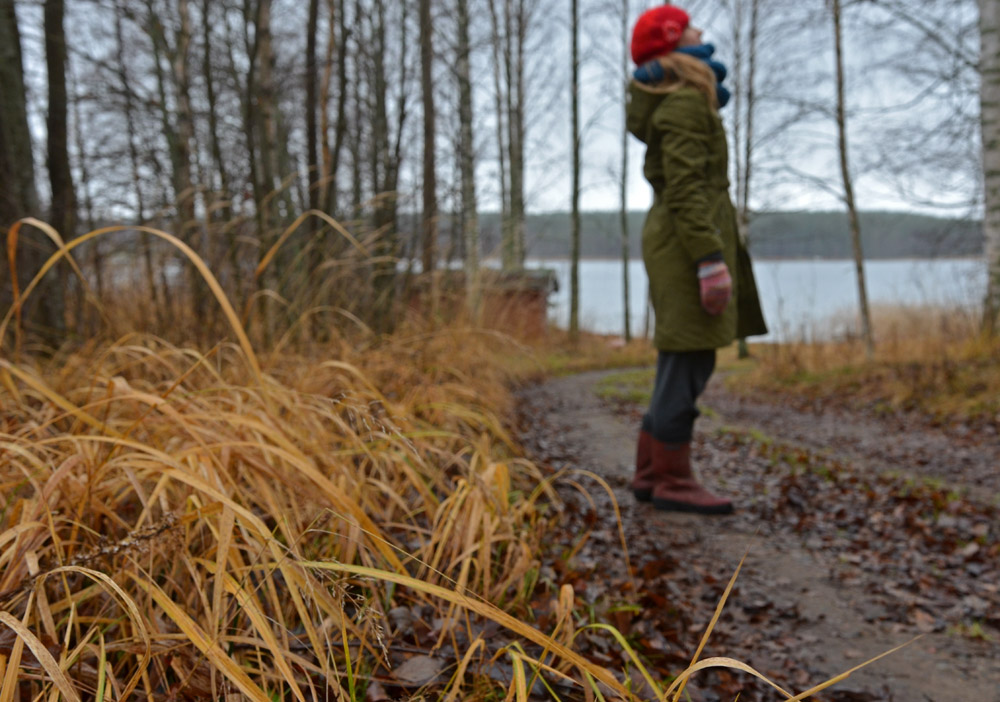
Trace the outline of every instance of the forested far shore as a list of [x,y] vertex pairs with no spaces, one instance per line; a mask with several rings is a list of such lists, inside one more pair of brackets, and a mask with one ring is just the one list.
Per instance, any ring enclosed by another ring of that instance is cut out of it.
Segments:
[[[983,255],[984,240],[981,221],[977,219],[948,219],[917,214],[886,211],[861,212],[863,253],[869,259],[978,257]],[[787,259],[810,258],[837,259],[852,258],[852,251],[846,213],[828,211],[758,213],[751,217],[748,240],[752,254],[759,259]],[[570,224],[567,212],[527,214],[525,226],[526,255],[530,258],[559,259],[568,258],[570,251]],[[581,223],[581,257],[605,259],[622,257],[619,212],[583,212]],[[499,255],[501,236],[501,219],[498,213],[485,212],[479,216],[484,255],[488,257]],[[630,211],[629,216],[629,258],[641,258],[641,233],[646,211]],[[442,252],[461,258],[460,241],[452,239],[449,219],[446,214],[440,224]],[[400,227],[416,232],[415,220],[403,215]]]

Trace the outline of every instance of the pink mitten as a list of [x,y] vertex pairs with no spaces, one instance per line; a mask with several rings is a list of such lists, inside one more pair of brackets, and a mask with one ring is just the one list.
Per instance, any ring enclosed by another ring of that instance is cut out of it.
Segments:
[[724,311],[731,297],[732,289],[732,281],[727,265],[722,261],[710,261],[699,264],[698,273],[702,308],[710,315],[719,315]]

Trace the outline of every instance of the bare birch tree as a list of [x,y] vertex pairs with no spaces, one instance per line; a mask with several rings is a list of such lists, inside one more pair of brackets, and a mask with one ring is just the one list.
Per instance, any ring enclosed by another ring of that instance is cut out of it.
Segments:
[[502,219],[501,259],[504,270],[519,269],[523,267],[525,252],[525,191],[524,187],[525,165],[525,66],[527,33],[531,18],[531,0],[490,0],[491,17],[494,35],[494,56],[497,63],[494,78],[496,93],[498,143],[505,215]]
[[306,34],[305,77],[306,91],[305,112],[307,175],[309,209],[320,210],[322,176],[319,155],[317,115],[318,86],[317,55],[317,36],[319,20],[319,0],[309,0]]
[[[349,36],[349,25],[346,14],[346,0],[328,0],[329,20],[329,32],[321,102],[321,120],[320,124],[323,154],[323,175],[326,186],[323,208],[333,216],[338,216],[337,179],[347,127],[348,72],[347,59],[347,51]],[[336,46],[337,88],[336,112],[333,126],[334,136],[332,146],[329,140],[330,123],[329,112],[330,88],[334,48]]]
[[[219,112],[212,47],[213,45],[212,30],[213,23],[212,0],[202,0],[201,12],[202,34],[202,72],[206,101],[206,114],[208,122],[209,142],[212,159],[218,180],[218,188],[219,196],[226,204],[218,210],[220,221],[228,221],[232,215],[230,174],[223,155],[220,133]],[[231,237],[228,243],[231,255],[235,254],[236,243]]]
[[[138,138],[136,125],[137,113],[131,80],[125,55],[124,22],[125,9],[119,5],[115,13],[116,88],[120,91],[121,96],[131,180],[134,191],[136,213],[135,220],[139,225],[146,222],[146,204],[145,189],[141,172]],[[160,302],[153,258],[151,235],[145,232],[141,234],[140,246],[145,272],[145,277],[149,290],[157,326],[162,327],[164,323],[162,306]],[[102,242],[96,240],[93,245],[98,251]],[[99,275],[98,282],[103,282]]]
[[14,0],[0,0],[0,226],[5,230],[17,219],[30,214],[37,214],[38,200],[34,178],[34,162],[27,116],[28,112],[20,34]]
[[458,84],[459,142],[459,160],[461,199],[460,205],[464,254],[464,266],[467,301],[474,314],[478,307],[479,235],[479,225],[475,173],[476,160],[473,124],[473,97],[470,56],[471,52],[469,0],[456,0],[457,36],[456,76]]
[[842,10],[840,0],[832,0],[831,10],[833,23],[836,71],[836,105],[835,110],[838,138],[839,161],[843,185],[843,197],[847,210],[856,271],[862,332],[867,357],[871,359],[874,354],[874,340],[870,317],[865,278],[860,221],[855,200],[853,184],[848,157],[848,148],[843,47],[842,26]]
[[529,10],[526,0],[505,0],[506,40],[506,78],[507,82],[506,103],[508,135],[510,216],[509,241],[505,251],[509,251],[504,267],[519,269],[523,267],[525,255],[525,188],[524,184],[525,166],[525,67],[527,32],[529,21]]
[[46,123],[47,133],[47,166],[51,191],[51,223],[67,240],[74,235],[76,215],[76,202],[68,150],[68,106],[66,82],[66,67],[67,57],[64,24],[65,5],[63,0],[46,0],[44,10],[45,47],[48,90],[48,106]]
[[988,275],[987,291],[984,308],[984,329],[993,336],[997,333],[1000,316],[1000,5],[994,0],[979,0],[981,49],[980,69],[981,73],[981,108],[984,198],[984,214],[983,225]]
[[421,88],[423,115],[423,149],[421,190],[422,194],[422,266],[424,272],[433,272],[436,261],[436,247],[438,232],[436,146],[436,120],[433,75],[433,30],[431,9],[431,0],[419,0]]
[[627,78],[630,66],[629,41],[630,0],[622,0],[620,11],[620,26],[622,46],[622,79],[624,83],[622,94],[621,165],[619,184],[619,215],[621,234],[622,277],[624,306],[623,313],[623,333],[626,343],[632,340],[630,300],[630,257],[628,199],[629,167],[629,146],[630,136],[625,124],[628,108],[628,83]]
[[570,300],[569,332],[570,340],[576,342],[579,337],[579,309],[580,287],[579,275],[580,243],[580,178],[581,174],[580,149],[579,98],[579,15],[578,0],[570,0],[570,21],[571,43],[570,59],[571,65],[571,86],[570,90],[571,106],[571,155],[572,182],[571,191],[571,225]]
[[488,0],[492,33],[491,38],[494,97],[495,127],[498,169],[498,182],[500,190],[501,248],[502,260],[505,268],[512,266],[512,257],[510,249],[510,198],[508,184],[507,139],[506,121],[508,117],[503,109],[506,102],[503,79],[504,67],[510,60],[500,19],[501,14],[497,4],[499,0]]
[[[46,164],[49,178],[51,199],[50,207],[51,217],[50,222],[67,241],[75,236],[76,220],[76,201],[68,151],[68,104],[66,82],[67,53],[64,23],[65,7],[63,0],[46,0],[44,7],[44,38],[48,91],[48,106],[46,119],[47,149]],[[59,288],[50,290],[50,303],[53,307],[53,322],[60,334],[66,330],[66,296],[68,292],[69,270],[67,263],[62,261],[55,270]],[[83,297],[78,291],[77,298]]]
[[[31,135],[28,124],[28,105],[24,77],[20,30],[13,0],[0,0],[0,225],[6,243],[7,228],[21,217],[40,215],[38,197],[35,185],[35,174]],[[4,302],[4,309],[12,302],[14,286],[21,291],[38,271],[50,252],[48,243],[23,234],[17,244],[16,272],[9,269],[5,245],[0,268],[4,285],[0,292],[0,302]],[[62,290],[53,290],[50,277],[33,295],[19,315],[29,324],[40,329],[44,338],[51,343],[58,340],[54,333],[62,324],[62,306],[56,302],[62,299]]]

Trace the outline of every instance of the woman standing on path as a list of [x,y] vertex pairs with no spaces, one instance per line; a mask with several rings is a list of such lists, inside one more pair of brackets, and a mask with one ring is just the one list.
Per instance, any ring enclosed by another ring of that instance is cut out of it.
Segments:
[[647,10],[636,23],[631,42],[632,57],[638,67],[629,86],[628,130],[647,145],[643,171],[654,190],[654,200],[642,231],[642,249],[655,316],[654,344],[659,351],[656,376],[650,407],[643,419],[632,488],[637,500],[651,501],[657,509],[728,515],[734,509],[731,501],[707,491],[693,475],[690,462],[690,445],[697,412],[696,403],[715,367],[717,349],[730,345],[735,339],[767,333],[748,255],[738,235],[734,208],[728,194],[727,143],[718,109],[728,101],[729,93],[722,85],[726,67],[712,59],[713,45],[701,43],[701,30],[691,26],[688,14],[676,6],[666,5]]

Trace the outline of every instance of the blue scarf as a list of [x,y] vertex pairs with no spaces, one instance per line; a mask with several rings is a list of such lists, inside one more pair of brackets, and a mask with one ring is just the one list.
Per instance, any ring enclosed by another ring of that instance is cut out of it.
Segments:
[[[713,71],[717,80],[717,98],[720,109],[730,101],[731,93],[722,83],[727,75],[727,69],[724,64],[712,58],[716,48],[711,44],[703,44],[695,46],[676,48],[677,53],[684,53],[699,59],[706,63]],[[633,74],[634,79],[640,83],[653,84],[658,83],[666,77],[664,71],[658,60],[652,60],[637,68]]]

